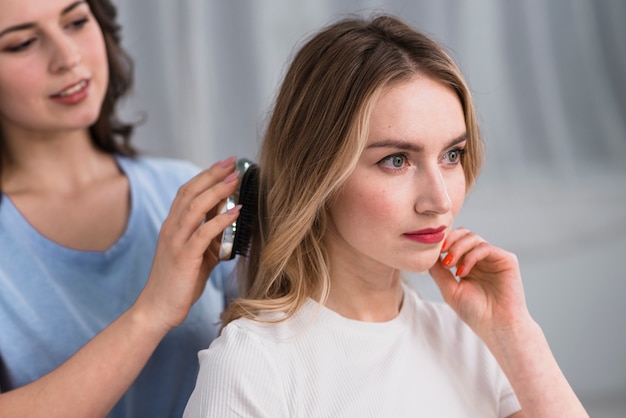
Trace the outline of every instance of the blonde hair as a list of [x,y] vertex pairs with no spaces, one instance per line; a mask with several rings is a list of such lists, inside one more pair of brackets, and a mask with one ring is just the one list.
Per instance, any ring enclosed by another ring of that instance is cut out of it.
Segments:
[[324,243],[329,204],[355,167],[367,139],[371,109],[382,91],[392,83],[404,81],[420,74],[440,82],[456,92],[463,107],[468,136],[466,150],[462,163],[468,191],[474,182],[483,162],[483,144],[479,131],[471,95],[462,74],[450,56],[434,41],[395,17],[384,15],[370,19],[356,18],[345,19],[327,26],[306,42],[293,59],[278,94],[261,150],[260,160],[259,217],[258,227],[253,235],[249,257],[243,261],[243,270],[240,276],[242,296],[231,303],[223,315],[223,326],[240,317],[262,320],[259,314],[281,311],[280,320],[289,318],[310,296],[324,302],[329,292],[328,254]]

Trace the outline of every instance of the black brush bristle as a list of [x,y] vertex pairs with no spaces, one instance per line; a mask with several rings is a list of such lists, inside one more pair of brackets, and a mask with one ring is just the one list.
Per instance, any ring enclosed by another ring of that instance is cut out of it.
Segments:
[[242,205],[239,216],[236,221],[236,229],[233,241],[232,258],[235,254],[247,256],[252,235],[257,223],[258,207],[258,192],[259,188],[258,167],[256,164],[252,164],[244,173],[241,179],[238,204]]

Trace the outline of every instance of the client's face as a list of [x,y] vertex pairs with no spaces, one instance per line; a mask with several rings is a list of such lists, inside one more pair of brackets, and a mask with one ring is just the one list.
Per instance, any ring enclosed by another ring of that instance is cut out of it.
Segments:
[[461,103],[454,92],[440,83],[419,75],[412,80],[394,84],[384,91],[373,108],[366,147],[356,167],[329,210],[332,219],[327,243],[332,262],[342,258],[351,265],[372,271],[388,268],[406,271],[425,271],[437,261],[443,240],[449,231],[465,197],[465,179],[460,160],[466,144],[466,128]]

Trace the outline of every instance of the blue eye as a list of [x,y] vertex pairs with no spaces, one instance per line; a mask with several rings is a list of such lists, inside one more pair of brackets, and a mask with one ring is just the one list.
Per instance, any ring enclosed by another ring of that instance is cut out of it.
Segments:
[[387,168],[394,169],[400,169],[404,167],[407,163],[407,156],[403,154],[394,154],[389,156],[388,156],[379,161],[379,164]]
[[404,161],[403,157],[399,156],[395,156],[391,158],[391,160],[392,166],[398,168],[402,167]]
[[456,148],[447,152],[445,155],[445,159],[451,164],[457,164],[461,162],[461,158],[465,153],[465,149],[460,148]]

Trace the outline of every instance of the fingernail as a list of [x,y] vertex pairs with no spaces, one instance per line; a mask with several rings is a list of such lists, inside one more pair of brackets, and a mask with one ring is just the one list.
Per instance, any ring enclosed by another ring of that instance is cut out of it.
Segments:
[[451,262],[453,257],[451,253],[448,253],[442,262],[442,263],[444,266],[448,266]]
[[226,168],[230,166],[234,163],[236,158],[235,156],[232,156],[228,158],[217,163],[217,165],[223,168]]
[[464,264],[463,264],[459,265],[459,266],[456,271],[456,276],[459,277],[462,275],[464,267]]
[[446,240],[444,240],[442,245],[441,250],[443,251],[446,246]]
[[230,214],[237,212],[239,212],[243,205],[239,204],[230,209],[225,213]]
[[232,182],[236,180],[238,178],[239,172],[237,171],[235,171],[231,173],[222,181],[227,184]]

